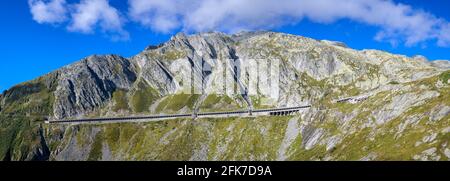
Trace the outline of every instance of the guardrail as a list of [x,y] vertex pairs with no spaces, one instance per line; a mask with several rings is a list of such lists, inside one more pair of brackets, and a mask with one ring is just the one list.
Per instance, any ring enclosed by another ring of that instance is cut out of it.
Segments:
[[[113,122],[128,121],[149,120],[153,120],[173,118],[182,118],[191,117],[195,118],[197,117],[220,116],[232,116],[246,114],[250,116],[256,115],[256,116],[260,115],[257,113],[269,113],[266,115],[273,116],[282,116],[291,114],[297,112],[301,109],[310,108],[312,105],[307,105],[303,106],[266,109],[248,110],[233,111],[215,112],[195,113],[189,114],[180,114],[158,115],[146,116],[124,117],[100,118],[85,118],[81,119],[61,120],[48,120],[44,123],[75,123],[98,122]],[[352,97],[342,98],[334,101],[335,103],[350,102],[351,104],[366,100],[369,96],[360,96],[356,97]]]
[[279,112],[279,113],[286,112],[292,113],[293,112],[302,109],[311,107],[311,105],[305,105],[307,106],[290,107],[280,108],[266,109],[252,110],[250,111],[246,110],[236,111],[214,112],[199,113],[185,114],[180,114],[158,115],[146,116],[124,117],[98,118],[86,118],[80,119],[58,120],[50,120],[44,121],[49,124],[54,123],[77,123],[100,122],[108,122],[129,121],[148,120],[152,120],[172,118],[200,117],[215,116],[221,116],[226,115],[230,116],[244,114],[249,114],[250,116],[254,113],[270,113],[267,115],[284,115],[282,114],[272,114]]

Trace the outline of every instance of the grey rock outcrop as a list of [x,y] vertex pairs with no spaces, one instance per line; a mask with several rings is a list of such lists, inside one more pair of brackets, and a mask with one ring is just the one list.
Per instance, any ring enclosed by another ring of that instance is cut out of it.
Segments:
[[64,67],[56,72],[56,73],[60,75],[58,79],[58,85],[54,94],[55,98],[54,107],[54,115],[56,118],[60,118],[76,116],[91,111],[100,106],[110,99],[114,91],[118,89],[129,89],[136,79],[136,68],[134,64],[128,60],[119,56],[111,55],[105,56],[91,56],[77,63]]
[[[1,128],[0,135],[9,135],[6,146],[1,145],[0,156],[9,159],[45,160],[50,155],[49,160],[85,160],[89,159],[118,160],[160,159],[209,160],[233,159],[238,160],[355,160],[396,159],[437,160],[448,159],[450,152],[448,141],[449,125],[449,61],[429,61],[421,56],[409,57],[376,50],[354,50],[341,43],[279,33],[261,31],[257,32],[244,32],[232,35],[216,32],[187,35],[179,33],[163,44],[148,47],[142,52],[130,58],[124,58],[116,55],[92,56],[31,81],[18,85],[0,94],[0,124],[15,131]],[[135,123],[92,125],[47,125],[43,135],[36,134],[35,127],[44,117],[40,114],[45,114],[55,119],[65,119],[90,116],[101,117],[191,112],[198,109],[215,111],[236,109],[277,107],[311,105],[308,109],[301,110],[291,118],[281,117],[231,118],[220,121],[206,119],[184,120],[169,120],[163,123]],[[29,116],[12,119],[8,118],[15,113]],[[22,145],[31,145],[27,151]],[[406,149],[398,153],[398,148]],[[279,73],[273,78],[273,72]]]
[[[245,32],[232,35],[217,32],[203,33],[188,36],[182,33],[177,34],[167,42],[157,46],[150,46],[139,54],[128,59],[117,56],[92,56],[72,65],[67,66],[56,72],[58,76],[58,86],[55,92],[54,115],[57,119],[85,114],[107,103],[111,98],[113,92],[118,89],[132,90],[136,80],[143,80],[162,96],[189,92],[192,85],[198,94],[223,94],[233,97],[237,94],[241,94],[249,106],[253,104],[247,92],[248,88],[254,88],[258,97],[265,97],[264,105],[273,106],[287,106],[305,104],[316,101],[325,94],[323,88],[327,86],[352,86],[362,91],[367,91],[385,85],[391,82],[408,82],[435,75],[448,69],[446,61],[436,61],[429,63],[418,57],[409,58],[401,55],[394,55],[375,50],[368,50],[358,51],[350,49],[341,43],[323,40],[319,41],[303,37],[279,33],[260,31],[262,32]],[[279,79],[277,83],[279,90],[271,89],[270,74],[274,60],[279,60]],[[260,69],[256,79],[250,80],[249,75],[255,74],[248,69],[256,66]],[[230,91],[230,87],[237,85],[237,92]],[[319,84],[324,87],[315,86],[310,84]]]

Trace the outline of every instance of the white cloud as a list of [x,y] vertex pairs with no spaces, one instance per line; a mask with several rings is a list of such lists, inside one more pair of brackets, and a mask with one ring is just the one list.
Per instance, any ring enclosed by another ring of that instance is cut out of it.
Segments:
[[397,3],[387,0],[363,0],[286,0],[282,1],[276,0],[129,0],[129,15],[135,21],[156,31],[169,32],[180,28],[184,30],[197,32],[201,31],[216,30],[231,32],[242,30],[268,29],[288,24],[297,23],[306,18],[318,23],[332,23],[341,19],[347,19],[377,27],[381,29],[375,36],[375,40],[390,42],[394,44],[400,42],[410,46],[430,40],[436,40],[441,47],[450,45],[449,30],[449,23],[426,12],[412,8],[411,6]]
[[[169,33],[179,29],[190,32],[199,32],[213,30],[229,32],[236,32],[242,30],[250,30],[271,29],[285,25],[298,23],[306,18],[314,22],[326,24],[345,19],[377,27],[379,31],[374,36],[374,40],[389,42],[393,45],[403,44],[411,46],[429,41],[436,41],[438,46],[450,46],[450,23],[431,14],[404,4],[396,3],[390,0],[285,0],[281,1],[277,0],[128,0],[128,17],[134,21],[157,32]],[[84,33],[93,33],[98,29],[116,39],[127,39],[130,35],[123,28],[126,20],[118,10],[110,5],[108,0],[82,0],[77,3],[68,4],[65,0],[28,0],[33,19],[39,23],[57,24],[67,22],[67,30]]]
[[39,23],[48,23],[52,24],[65,22],[67,18],[66,0],[28,0],[28,3],[30,7],[30,10],[34,20]]
[[445,47],[449,47],[450,45],[450,23],[446,23],[448,24],[442,25],[442,28],[440,32],[438,42],[438,46]]
[[100,30],[114,40],[125,40],[129,39],[129,33],[123,29],[125,21],[118,10],[110,5],[108,0],[82,0],[78,3],[69,4],[64,0],[28,0],[31,12],[34,20],[39,23],[49,23],[51,24],[68,22],[67,27],[68,31],[77,32],[88,34],[93,33],[98,29]]
[[177,15],[181,13],[180,11],[183,7],[184,2],[182,1],[177,2],[169,1],[155,1],[131,0],[129,2],[130,10],[129,14],[132,19],[139,22],[145,26],[147,26],[157,31],[166,33],[178,28],[179,24],[177,17]]
[[68,27],[68,31],[74,31],[84,33],[93,33],[98,25],[102,31],[106,33],[112,33],[114,39],[128,39],[129,37],[128,33],[123,29],[124,19],[120,16],[120,12],[109,4],[108,0],[83,0],[78,4],[74,5],[74,10],[71,14],[71,21]]

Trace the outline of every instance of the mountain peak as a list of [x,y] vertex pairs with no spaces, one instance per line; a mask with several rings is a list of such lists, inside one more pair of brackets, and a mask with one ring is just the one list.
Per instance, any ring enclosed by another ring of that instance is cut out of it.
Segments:
[[186,39],[187,37],[185,33],[183,32],[179,32],[177,33],[173,36],[169,39],[171,40],[182,39]]
[[337,46],[345,48],[349,48],[345,43],[337,41],[323,40],[320,41],[330,45]]
[[[232,35],[216,32],[212,32],[189,35],[178,33],[165,43],[151,47],[131,58],[125,58],[115,55],[93,55],[32,81],[15,86],[0,96],[0,127],[0,135],[6,135],[4,130],[31,134],[12,136],[2,143],[14,143],[5,147],[15,153],[10,159],[32,159],[46,145],[36,141],[15,144],[14,140],[43,140],[50,145],[50,158],[58,160],[112,159],[116,160],[127,159],[207,159],[216,158],[273,160],[280,159],[306,160],[310,159],[349,160],[388,158],[395,158],[400,154],[401,158],[412,159],[439,159],[442,155],[435,150],[445,150],[449,146],[442,144],[448,138],[450,67],[448,61],[427,61],[422,57],[409,57],[376,50],[352,50],[341,43],[325,40],[320,41],[300,36],[264,31],[260,32],[243,32]],[[190,114],[194,112],[212,112],[291,107],[312,105],[290,117],[277,116],[168,120],[163,123],[126,123],[118,125],[53,125],[45,125],[45,134],[33,134],[43,124],[34,120],[55,119],[123,117],[163,114]],[[224,136],[230,139],[229,143],[248,142],[257,143],[249,148],[247,144],[237,144],[230,148],[222,141]],[[160,150],[181,150],[179,154],[160,152]],[[128,146],[145,144],[137,151]],[[11,119],[11,115],[18,114],[30,116]],[[191,133],[189,143],[184,140],[186,133]],[[22,145],[27,145],[34,150],[25,150]],[[398,152],[398,147],[408,151]],[[88,148],[96,148],[95,153]],[[2,151],[0,158],[6,157]]]

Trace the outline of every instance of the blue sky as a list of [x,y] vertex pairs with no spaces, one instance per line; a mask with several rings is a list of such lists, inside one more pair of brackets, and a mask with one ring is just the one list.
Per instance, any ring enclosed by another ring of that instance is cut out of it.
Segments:
[[[318,39],[326,39],[340,41],[355,49],[378,49],[410,56],[421,54],[432,60],[439,59],[450,59],[450,10],[450,1],[436,0],[421,1],[417,0],[401,0],[395,1],[369,0],[365,1],[343,0],[338,4],[331,0],[299,0],[274,1],[270,0],[255,4],[252,0],[245,1],[228,0],[222,1],[210,0],[188,1],[167,0],[29,0],[16,0],[12,1],[0,1],[0,19],[2,24],[0,34],[0,54],[2,58],[0,69],[0,92],[16,84],[27,81],[93,54],[117,54],[127,57],[137,54],[149,45],[155,45],[168,40],[174,34],[180,31],[191,33],[214,30],[230,33],[246,30],[270,30],[300,35]],[[302,6],[295,6],[301,1]],[[312,3],[321,1],[321,4]],[[392,12],[399,12],[386,15]]]

